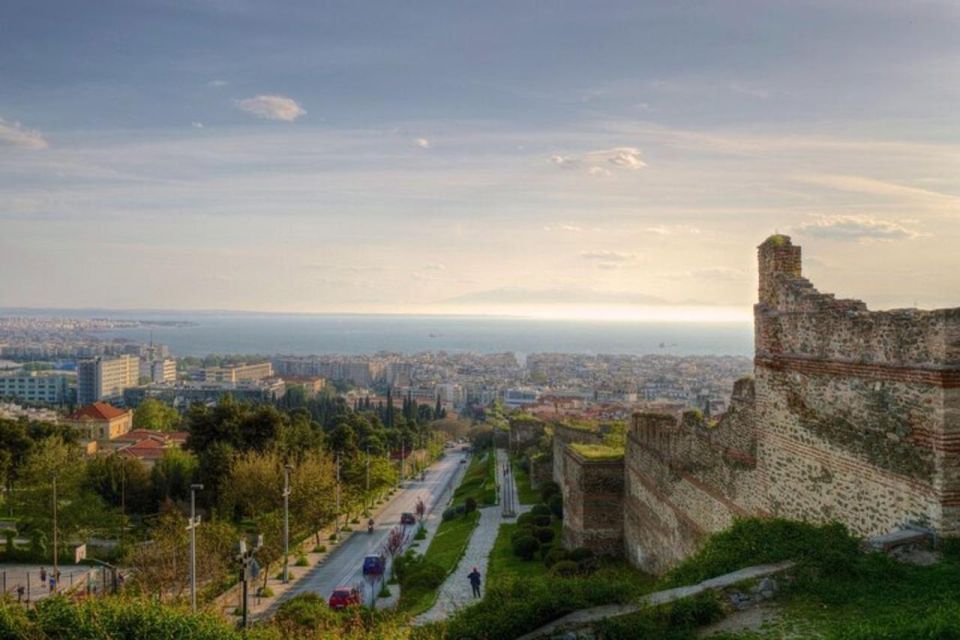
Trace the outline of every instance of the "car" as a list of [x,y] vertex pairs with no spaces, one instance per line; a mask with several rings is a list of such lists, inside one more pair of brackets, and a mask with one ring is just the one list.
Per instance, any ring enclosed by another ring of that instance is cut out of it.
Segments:
[[362,602],[360,592],[357,588],[348,586],[337,586],[334,590],[329,599],[329,606],[331,609],[338,610],[351,606],[358,605]]
[[459,460],[460,464],[465,464],[467,461],[466,457],[464,457]]
[[369,555],[364,558],[362,571],[365,576],[370,575],[382,575],[384,572],[384,560],[381,556],[375,555]]
[[413,513],[405,512],[401,514],[400,523],[404,525],[412,525],[416,523],[416,519]]

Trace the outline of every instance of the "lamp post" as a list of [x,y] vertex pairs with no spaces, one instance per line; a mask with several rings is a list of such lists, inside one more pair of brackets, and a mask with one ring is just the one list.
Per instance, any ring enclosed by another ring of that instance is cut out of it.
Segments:
[[369,509],[368,505],[370,490],[370,448],[367,444],[366,451],[366,480],[365,485],[364,508],[367,513],[364,515],[369,515]]
[[57,519],[58,515],[57,492],[57,477],[55,473],[52,478],[52,486],[53,526],[53,571],[54,583],[58,591],[59,587],[58,580],[59,575],[58,566],[58,532]]
[[238,553],[237,558],[240,564],[240,578],[242,585],[242,613],[241,628],[246,629],[248,622],[248,582],[250,578],[256,579],[259,575],[260,568],[255,559],[254,555],[263,545],[263,534],[258,534],[252,547],[248,549],[246,540],[242,539],[238,542],[237,549]]
[[335,459],[336,465],[336,490],[335,492],[336,496],[335,519],[335,538],[339,540],[340,523],[339,519],[340,515],[341,495],[340,474],[340,453],[338,452]]
[[200,517],[196,515],[195,498],[196,491],[203,490],[203,484],[190,484],[191,498],[191,509],[190,522],[187,528],[190,532],[190,587],[191,609],[194,614],[197,610],[196,599],[196,529],[200,522]]
[[288,559],[289,547],[289,498],[290,494],[289,477],[292,466],[288,464],[284,466],[284,489],[283,493],[284,503],[284,555],[283,578],[283,583],[288,583],[289,579],[288,567],[289,563]]

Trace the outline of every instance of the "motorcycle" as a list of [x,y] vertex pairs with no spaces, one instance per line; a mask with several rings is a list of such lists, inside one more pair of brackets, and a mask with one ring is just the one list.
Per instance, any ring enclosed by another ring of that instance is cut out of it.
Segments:
[[374,530],[374,524],[372,520],[368,522],[368,529],[367,527],[368,534],[372,534]]

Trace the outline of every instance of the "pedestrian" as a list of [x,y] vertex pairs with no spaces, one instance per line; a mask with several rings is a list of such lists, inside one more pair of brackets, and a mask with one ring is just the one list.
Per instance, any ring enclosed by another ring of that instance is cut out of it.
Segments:
[[49,590],[51,593],[55,591],[57,582],[56,581],[55,577],[51,574],[49,577]]
[[477,568],[474,566],[472,572],[468,576],[472,589],[473,597],[477,598],[481,597],[480,584],[481,586],[481,576]]
[[18,585],[17,590],[18,603],[22,602],[25,591],[23,585]]
[[41,567],[40,570],[40,577],[41,583],[46,583],[47,581],[47,573],[45,567]]

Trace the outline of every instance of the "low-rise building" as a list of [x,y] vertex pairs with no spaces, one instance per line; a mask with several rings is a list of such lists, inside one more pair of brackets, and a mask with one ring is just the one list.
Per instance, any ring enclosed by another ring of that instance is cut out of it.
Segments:
[[104,402],[96,402],[82,407],[67,417],[66,422],[80,431],[84,440],[101,442],[106,443],[131,431],[133,420],[133,411],[128,409],[120,409]]
[[273,376],[273,368],[271,362],[262,362],[260,363],[232,364],[222,367],[208,367],[203,370],[203,381],[208,382],[228,382],[232,383],[265,379]]
[[228,394],[239,401],[268,402],[282,398],[286,392],[286,384],[282,379],[273,378],[265,380],[251,380],[232,382],[179,381],[171,383],[156,383],[128,389],[124,393],[125,403],[129,406],[136,407],[147,398],[154,398],[183,410],[194,402],[207,403],[215,403]]

